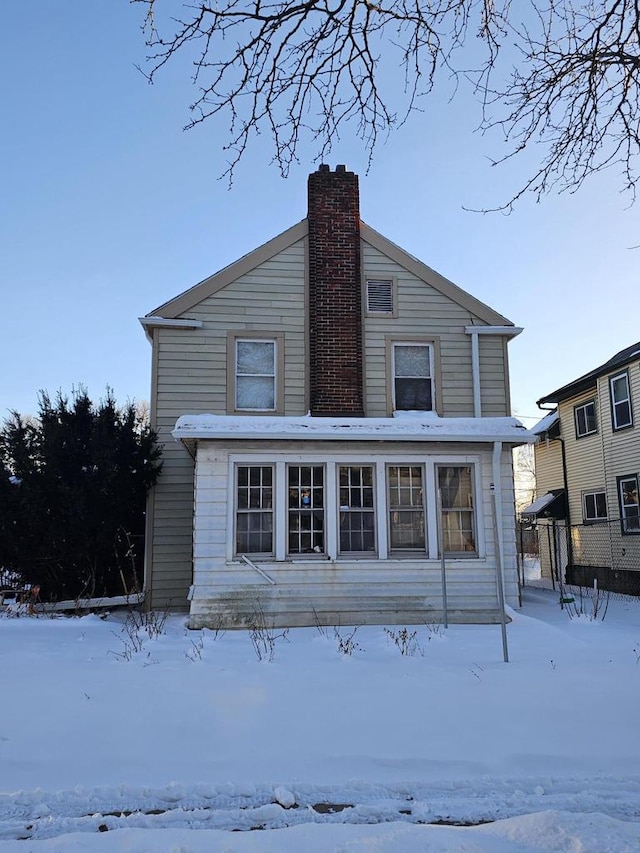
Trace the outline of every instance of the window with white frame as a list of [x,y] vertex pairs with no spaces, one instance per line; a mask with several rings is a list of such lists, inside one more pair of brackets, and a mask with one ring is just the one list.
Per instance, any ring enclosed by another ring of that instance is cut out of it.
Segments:
[[597,432],[595,401],[591,400],[580,405],[574,407],[574,417],[575,421],[576,437],[580,438]]
[[236,469],[236,554],[257,554],[272,555],[273,549],[273,466],[253,465],[238,465]]
[[339,553],[376,553],[376,539],[374,497],[374,470],[372,465],[340,465],[338,474],[339,492],[339,540],[338,545]]
[[445,554],[461,555],[476,551],[475,515],[473,485],[473,472],[471,466],[437,465],[438,477],[437,481],[441,496],[442,518],[442,531]]
[[411,343],[393,343],[392,360],[393,390],[393,409],[400,411],[430,411],[434,409],[433,352],[433,348],[431,344]]
[[612,421],[614,430],[620,429],[631,426],[633,422],[632,413],[629,380],[627,371],[612,377],[609,379],[612,414]]
[[240,411],[274,411],[276,407],[276,340],[252,339],[235,339],[235,408]]
[[288,543],[288,553],[292,555],[303,554],[325,554],[325,482],[323,465],[294,465],[290,464],[287,471],[288,483],[288,516],[287,521]]
[[620,509],[622,533],[631,534],[636,534],[640,533],[640,515],[638,481],[638,474],[617,478]]
[[606,493],[603,489],[598,491],[584,492],[582,497],[583,509],[583,520],[586,522],[592,522],[602,520],[608,518],[607,509]]
[[387,484],[390,551],[424,551],[426,542],[426,525],[424,501],[423,467],[418,465],[388,465],[387,470]]

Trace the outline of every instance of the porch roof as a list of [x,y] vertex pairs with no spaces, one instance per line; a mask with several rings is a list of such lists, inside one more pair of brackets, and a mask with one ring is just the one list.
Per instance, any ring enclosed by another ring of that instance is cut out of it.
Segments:
[[400,413],[390,418],[340,418],[318,417],[238,416],[203,414],[185,414],[178,419],[172,434],[177,440],[222,439],[265,439],[354,441],[359,440],[393,441],[466,442],[500,442],[516,445],[534,442],[535,436],[514,417],[486,418],[442,418],[433,413]]

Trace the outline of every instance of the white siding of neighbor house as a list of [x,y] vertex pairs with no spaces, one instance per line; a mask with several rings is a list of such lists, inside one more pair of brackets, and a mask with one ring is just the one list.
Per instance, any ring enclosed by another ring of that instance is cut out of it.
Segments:
[[[474,415],[472,373],[471,336],[465,333],[465,327],[474,324],[483,325],[482,321],[434,287],[419,278],[369,244],[363,242],[363,262],[364,278],[393,279],[397,284],[397,309],[395,318],[366,316],[364,320],[365,385],[365,405],[367,417],[384,417],[391,414],[391,403],[388,396],[386,337],[391,336],[395,339],[423,337],[438,337],[440,344],[441,386],[436,388],[438,414],[445,417],[469,417]],[[503,416],[510,414],[509,408],[506,351],[503,337],[479,335],[482,416]]]
[[[497,621],[498,607],[491,493],[492,469],[492,450],[475,445],[462,446],[388,445],[384,452],[368,443],[343,444],[315,442],[274,442],[267,447],[261,442],[199,442],[197,457],[195,537],[194,542],[194,597],[191,603],[190,627],[242,627],[263,616],[276,626],[313,625],[316,618],[324,624],[401,623],[412,624],[442,619],[440,559],[344,559],[255,560],[276,582],[273,586],[249,565],[228,559],[227,540],[232,538],[234,496],[230,491],[232,460],[240,456],[256,465],[293,457],[306,461],[310,455],[348,463],[355,455],[366,454],[373,463],[378,453],[387,461],[411,458],[416,462],[440,456],[450,462],[455,455],[460,465],[476,461],[476,513],[480,558],[447,559],[447,595],[451,621]],[[505,563],[507,603],[517,606],[516,549],[513,512],[511,449],[504,449],[501,461],[501,476],[504,493],[502,526],[505,532]],[[385,518],[377,517],[378,524],[385,524]]]

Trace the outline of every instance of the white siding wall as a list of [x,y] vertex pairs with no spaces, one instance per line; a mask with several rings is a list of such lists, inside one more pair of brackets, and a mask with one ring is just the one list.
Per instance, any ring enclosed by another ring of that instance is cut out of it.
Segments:
[[[228,491],[232,461],[240,457],[258,464],[294,458],[306,461],[310,456],[346,462],[363,453],[373,463],[381,447],[360,443],[349,445],[332,443],[273,443],[268,449],[258,443],[202,442],[198,445],[194,547],[195,596],[191,604],[190,626],[245,626],[261,612],[275,625],[313,625],[316,617],[327,624],[402,623],[412,624],[441,619],[441,568],[439,559],[360,559],[264,561],[257,562],[276,582],[273,586],[247,564],[230,560],[225,542],[233,540],[233,495]],[[447,559],[448,601],[451,621],[495,621],[497,617],[496,570],[490,484],[493,480],[492,451],[478,446],[458,446],[388,445],[383,457],[387,461],[451,461],[454,455],[458,464],[475,463],[479,559]],[[514,529],[511,454],[507,447],[501,457],[506,590],[509,605],[517,606],[516,542]],[[380,511],[377,524],[387,524]]]

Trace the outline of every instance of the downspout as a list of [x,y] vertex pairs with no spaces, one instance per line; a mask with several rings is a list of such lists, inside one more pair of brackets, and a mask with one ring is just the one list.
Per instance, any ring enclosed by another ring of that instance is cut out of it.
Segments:
[[482,417],[481,406],[480,366],[479,355],[479,337],[478,332],[472,331],[471,335],[472,369],[473,397],[474,413],[474,417]]
[[[573,581],[573,557],[571,527],[570,506],[567,469],[565,443],[563,437],[558,437],[561,444],[561,453],[563,477],[563,484],[565,492],[566,514],[567,559]],[[566,576],[564,581],[566,584]]]
[[493,457],[492,464],[493,482],[491,486],[494,536],[494,547],[496,562],[496,574],[498,598],[500,610],[503,652],[504,662],[509,662],[507,641],[505,596],[504,591],[504,545],[502,520],[503,518],[501,468],[502,442],[496,440],[493,447]]
[[[564,440],[561,435],[557,437],[560,442],[563,479],[563,486],[565,495],[566,513],[567,558],[569,567],[573,568],[573,555],[571,531],[570,505],[565,444]],[[551,408],[547,408],[538,401],[538,408],[546,412],[550,412],[558,408],[557,404]]]

